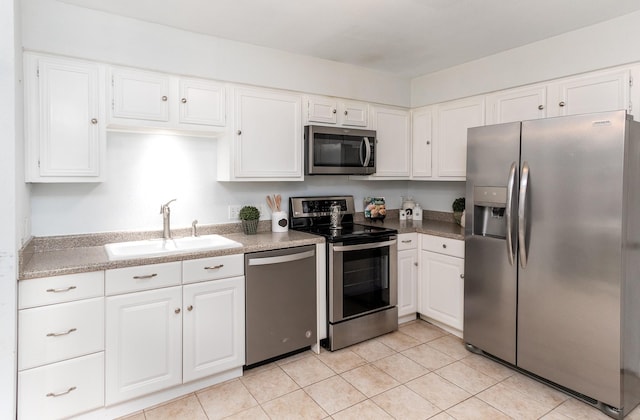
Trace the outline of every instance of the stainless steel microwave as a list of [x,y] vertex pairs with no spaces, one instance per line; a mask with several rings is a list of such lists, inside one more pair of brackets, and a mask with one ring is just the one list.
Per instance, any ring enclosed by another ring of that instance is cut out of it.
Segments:
[[376,132],[371,130],[318,126],[305,126],[305,175],[368,175],[376,172]]

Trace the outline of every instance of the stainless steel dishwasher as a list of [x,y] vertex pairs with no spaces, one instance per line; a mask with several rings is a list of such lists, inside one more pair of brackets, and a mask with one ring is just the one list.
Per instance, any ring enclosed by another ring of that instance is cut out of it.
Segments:
[[316,344],[317,331],[316,296],[316,258],[315,245],[289,248],[245,254],[246,298],[246,365],[248,366]]

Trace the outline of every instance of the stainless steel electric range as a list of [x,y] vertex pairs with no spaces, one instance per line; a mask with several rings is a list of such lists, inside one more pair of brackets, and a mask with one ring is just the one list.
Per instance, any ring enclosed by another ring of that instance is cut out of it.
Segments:
[[397,230],[354,223],[355,206],[353,196],[323,196],[321,197],[291,197],[289,205],[290,228],[326,237],[327,243],[327,302],[328,338],[322,342],[323,346],[333,351],[398,329],[397,291]]

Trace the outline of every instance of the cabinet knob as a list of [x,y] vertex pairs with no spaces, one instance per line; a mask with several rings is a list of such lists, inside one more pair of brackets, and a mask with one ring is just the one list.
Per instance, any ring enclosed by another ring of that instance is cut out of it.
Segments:
[[347,114],[348,116],[348,112],[346,109],[344,112],[345,117]]
[[414,266],[418,267],[416,266],[418,266],[418,262],[414,262]]
[[334,107],[334,109],[332,109],[332,113],[335,114],[337,113],[337,111]]
[[167,96],[163,96],[161,97],[162,101],[167,101],[168,99],[168,97]]
[[426,144],[429,145],[432,143],[430,141],[426,141]]
[[464,279],[464,274],[460,274],[460,278],[463,279]]
[[95,125],[96,123],[97,125],[98,121],[96,118],[92,118],[91,121],[91,123]]
[[446,244],[442,244],[442,247],[446,249],[447,248]]
[[193,310],[193,306],[191,305],[190,304],[187,308],[188,311],[192,311]]
[[242,131],[241,130],[237,130],[237,135],[241,135],[242,133]]
[[181,101],[182,103],[186,103],[187,101],[187,99],[186,98],[182,98]]
[[181,310],[180,308],[176,308],[174,312],[177,314],[178,314],[182,311]]
[[560,107],[564,107],[565,106],[565,102],[564,101],[560,101],[562,102],[558,102],[560,103],[558,104]]
[[544,105],[539,105],[538,108],[539,110],[543,110],[544,109]]

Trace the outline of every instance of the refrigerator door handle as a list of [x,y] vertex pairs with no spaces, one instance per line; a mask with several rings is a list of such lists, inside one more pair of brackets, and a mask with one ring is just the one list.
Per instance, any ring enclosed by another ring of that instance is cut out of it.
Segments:
[[527,262],[526,235],[527,224],[526,213],[526,201],[528,188],[529,172],[529,164],[525,161],[522,165],[522,169],[520,187],[518,209],[518,232],[519,248],[520,264],[523,269],[526,268]]
[[514,242],[512,239],[512,227],[513,195],[517,166],[516,162],[512,162],[507,183],[506,212],[506,241],[509,265],[513,266],[515,257]]

